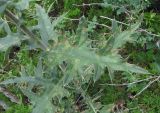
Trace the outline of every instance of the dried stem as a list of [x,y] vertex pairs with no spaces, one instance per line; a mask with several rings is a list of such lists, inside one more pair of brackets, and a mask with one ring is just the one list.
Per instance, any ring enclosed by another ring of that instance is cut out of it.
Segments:
[[[113,29],[111,27],[104,24],[101,24],[97,22],[87,21],[89,23],[93,23],[98,26],[102,26],[108,28],[109,30]],[[80,19],[76,19],[68,18],[64,17],[66,18],[63,18],[71,21],[80,21]]]
[[108,84],[110,83],[100,84],[102,85],[115,86],[127,86],[139,83],[146,81],[149,81],[150,80],[159,78],[160,76],[152,76],[154,77],[150,77],[145,79],[135,81],[130,83],[116,84]]
[[[130,24],[125,23],[111,18],[103,16],[99,16],[102,18],[103,18],[107,19],[111,21],[115,21],[120,24],[127,26],[130,26]],[[144,32],[152,36],[159,37],[160,37],[160,35],[154,34],[144,29],[140,28],[137,30],[140,32]]]
[[81,7],[86,6],[90,6],[97,5],[95,6],[100,5],[105,4],[103,3],[94,3],[86,4],[84,3],[80,5],[76,4],[71,4],[74,6]]
[[134,96],[134,98],[138,96],[143,92],[154,83],[160,79],[160,76],[157,77],[157,78],[151,81],[139,92]]
[[74,6],[81,7],[90,6],[88,7],[93,6],[97,6],[110,7],[111,6],[113,8],[117,8],[121,6],[118,6],[106,3],[94,3],[86,4],[84,3],[80,5],[76,4],[71,4]]

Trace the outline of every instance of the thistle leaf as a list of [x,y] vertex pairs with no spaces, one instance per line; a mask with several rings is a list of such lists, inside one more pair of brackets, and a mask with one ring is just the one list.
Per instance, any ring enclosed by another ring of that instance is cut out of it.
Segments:
[[16,36],[12,35],[13,36],[10,35],[5,36],[7,37],[1,38],[0,39],[0,51],[5,51],[10,47],[14,45],[20,44],[20,38],[19,40],[18,36],[14,35]]
[[29,5],[29,1],[31,0],[22,0],[17,3],[15,5],[18,10],[21,10],[28,9]]
[[11,0],[0,0],[0,14],[3,13],[7,5],[7,2]]
[[142,74],[150,74],[148,71],[140,67],[133,64],[126,63],[126,70],[129,70],[130,72]]
[[123,31],[122,33],[116,35],[118,36],[115,36],[115,39],[113,45],[113,49],[116,49],[121,47],[127,42],[132,42],[135,40],[131,38],[131,36],[139,26],[141,24],[138,23],[134,25],[133,25],[130,30]]
[[36,6],[36,12],[38,19],[38,28],[39,28],[42,41],[47,45],[48,45],[48,41],[50,40],[54,40],[56,43],[58,40],[58,38],[56,36],[54,30],[53,32],[53,27],[51,22],[47,14],[43,8],[41,6],[37,5]]

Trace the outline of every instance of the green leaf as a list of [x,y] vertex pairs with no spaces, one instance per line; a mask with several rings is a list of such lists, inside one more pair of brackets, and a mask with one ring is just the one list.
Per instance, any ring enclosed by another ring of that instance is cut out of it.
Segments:
[[57,34],[53,31],[53,27],[51,22],[50,19],[45,11],[41,6],[37,5],[36,6],[36,14],[38,18],[38,29],[39,27],[41,37],[43,42],[47,45],[48,45],[48,41],[50,40],[54,40],[56,43],[58,41]]
[[123,63],[116,63],[118,64],[114,63],[116,64],[112,63],[112,65],[110,62],[109,67],[110,67],[114,70],[121,71],[126,71],[134,73],[145,74],[150,74],[148,71],[140,67],[133,64],[130,64],[125,62]]
[[47,112],[48,113],[52,113],[56,112],[55,106],[52,104],[52,100],[55,96],[59,96],[64,97],[69,95],[69,92],[60,86],[58,86],[53,84],[50,86],[51,87],[47,89],[44,94],[35,100],[36,105],[32,112],[33,113],[43,113]]
[[[97,66],[94,68],[95,72],[95,76],[94,74],[93,79],[94,81],[98,80],[103,72],[103,69],[106,67],[111,70],[114,71],[126,71],[136,73],[144,74],[148,74],[150,73],[146,70],[135,65],[126,63],[127,62],[122,61],[122,57],[116,53],[109,53],[106,55],[99,55],[93,51],[89,50],[89,48],[81,46],[82,47],[73,47],[68,43],[64,43],[64,45],[59,45],[59,47],[53,49],[53,54],[52,52],[51,57],[49,54],[49,59],[55,59],[50,61],[52,62],[52,63],[57,65],[64,61],[70,61],[74,66],[74,68],[72,69],[76,70],[71,72],[73,72],[77,71],[82,68],[86,66],[93,65]],[[55,62],[52,61],[56,60],[55,61]]]
[[114,104],[109,104],[104,106],[103,106],[101,110],[100,109],[99,113],[110,113],[110,110],[111,112],[114,106]]
[[6,3],[5,5],[1,5],[0,8],[0,14],[3,13],[6,7]]
[[112,21],[112,31],[113,33],[117,32],[118,26],[117,22],[116,22],[114,18]]
[[75,59],[76,60],[83,64],[83,65],[88,64],[86,65],[91,64],[98,64],[98,65],[103,67],[111,63],[117,63],[122,60],[119,59],[119,55],[118,57],[114,55],[109,55],[103,56],[97,55],[97,54],[93,52],[88,50],[87,48],[82,47],[80,48],[71,48],[67,51],[66,55],[67,53],[68,57],[70,57],[71,60]]
[[0,100],[0,106],[5,110],[7,110],[9,107],[4,101]]
[[68,13],[65,13],[61,15],[52,21],[52,26],[54,30],[56,26],[63,21],[65,17]]
[[101,66],[95,65],[95,73],[93,77],[94,82],[96,82],[101,76],[103,72],[103,68],[99,67]]
[[20,44],[20,40],[18,36],[14,35],[16,36],[12,35],[7,35],[6,37],[2,38],[0,38],[0,51],[5,51],[10,47],[14,45]]
[[134,25],[133,25],[130,30],[123,31],[123,32],[119,34],[119,33],[114,37],[115,39],[113,45],[113,49],[116,49],[121,47],[127,42],[133,42],[134,40],[131,36],[139,26],[141,24],[138,23]]
[[4,20],[3,27],[4,29],[7,34],[10,35],[8,34],[12,35],[11,32],[11,30],[7,22],[5,21]]
[[21,1],[15,4],[16,8],[19,10],[21,10],[28,9],[29,5],[29,1],[31,0],[21,0]]
[[35,69],[35,76],[42,78],[43,76],[43,70],[41,58],[38,63],[36,68]]
[[150,74],[148,71],[140,67],[133,64],[126,63],[126,69],[130,71],[130,72],[142,74]]
[[9,0],[0,0],[0,14],[3,13],[7,5],[8,1],[11,1]]
[[84,16],[80,18],[80,21],[76,32],[78,37],[79,37],[79,45],[85,44],[83,43],[86,42],[86,41],[88,37],[88,27],[87,29],[88,25],[87,27],[87,21],[85,17]]
[[126,12],[126,11],[125,7],[120,7],[117,11],[117,15],[119,15],[125,12]]
[[18,77],[11,79],[6,80],[2,82],[0,82],[0,84],[5,85],[17,83],[19,83],[17,84],[29,82],[32,83],[36,83],[39,84],[37,83],[41,84],[44,83],[42,81],[38,80],[35,79],[35,77],[31,77],[27,76],[28,77],[24,76],[25,77],[22,76],[20,77]]

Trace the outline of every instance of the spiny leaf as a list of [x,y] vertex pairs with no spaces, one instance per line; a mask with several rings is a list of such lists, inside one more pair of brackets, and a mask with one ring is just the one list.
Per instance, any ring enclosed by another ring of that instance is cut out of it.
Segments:
[[[105,69],[103,68],[107,67],[114,71],[127,71],[136,73],[145,74],[149,74],[149,72],[144,69],[132,64],[127,63],[122,61],[122,60],[121,56],[116,53],[108,53],[108,55],[99,55],[96,53],[90,50],[86,47],[73,47],[67,43],[65,43],[66,45],[61,46],[61,50],[59,46],[56,51],[55,47],[54,49],[54,55],[52,55],[57,62],[57,59],[59,63],[65,60],[70,61],[75,64],[76,64],[76,68],[73,69],[79,69],[87,65],[89,65],[93,64],[98,66],[100,66],[96,68],[98,69],[99,68]],[[98,71],[96,71],[99,73],[102,73]],[[96,76],[94,77],[98,77],[98,78],[100,77]],[[60,51],[62,52],[57,52]],[[50,58],[52,58],[51,56]]]
[[5,102],[0,100],[0,106],[5,110],[9,108],[9,107]]
[[115,36],[115,39],[113,45],[113,49],[116,49],[122,47],[126,42],[130,42],[134,40],[135,39],[131,38],[131,36],[139,26],[139,23],[138,23],[134,25],[133,25],[130,30],[124,31],[121,33],[116,35],[118,36]]
[[148,71],[140,67],[133,64],[126,63],[126,69],[130,71],[130,72],[142,74],[150,74]]
[[56,26],[61,22],[62,22],[63,19],[64,21],[65,16],[69,13],[65,13],[61,15],[52,21],[52,26],[54,30]]
[[45,93],[36,100],[35,101],[36,105],[35,108],[34,108],[32,113],[46,113],[44,112],[50,113],[54,113],[56,111],[55,106],[51,103],[52,99],[56,96],[60,96],[62,97],[67,96],[69,95],[68,91],[63,88],[60,86],[52,84],[50,87],[52,89],[46,89]]
[[8,85],[9,84],[20,83],[18,84],[23,83],[28,83],[26,82],[30,83],[28,82],[32,83],[43,84],[43,81],[40,81],[40,79],[37,79],[36,81],[35,77],[27,76],[20,76],[22,77],[18,77],[11,79],[10,79],[0,82],[1,85]]
[[117,63],[113,63],[111,64],[110,62],[109,67],[110,67],[114,70],[121,71],[126,71],[134,73],[145,74],[150,74],[148,71],[140,67],[133,64],[130,64],[125,62],[123,63],[119,63],[115,64]]
[[48,45],[48,41],[50,40],[54,40],[56,43],[58,41],[58,37],[57,39],[55,32],[53,31],[53,27],[51,22],[47,14],[43,8],[41,6],[37,5],[36,6],[36,12],[38,19],[38,29],[39,27],[41,37],[43,41],[46,45]]
[[55,113],[56,111],[55,107],[53,106],[51,102],[51,98],[47,98],[49,97],[46,95],[40,98],[37,98],[40,100],[37,100],[35,108],[34,107],[32,113]]
[[101,66],[95,65],[95,73],[93,77],[94,82],[98,80],[101,76],[103,71],[103,68],[99,67]]
[[81,17],[78,28],[77,29],[77,36],[80,37],[79,41],[79,45],[82,45],[85,41],[86,43],[86,41],[88,37],[88,27],[87,29],[88,25],[87,27],[87,21],[85,17]]
[[29,1],[31,0],[22,0],[17,3],[15,5],[17,9],[22,10],[27,9],[29,6]]
[[118,25],[116,21],[115,20],[114,18],[112,21],[112,32],[114,33],[118,31]]
[[[5,7],[6,9],[6,4],[2,5],[0,7],[0,15],[3,11],[4,13]],[[1,4],[1,3],[0,2],[0,4]]]
[[11,0],[0,0],[0,13],[3,13],[7,5],[7,2]]
[[33,94],[32,89],[26,88],[20,88],[24,95],[28,97],[30,101],[33,105],[35,104],[35,100],[39,98],[38,97],[34,92]]
[[43,76],[43,70],[41,58],[38,63],[36,68],[35,69],[35,76],[42,78]]
[[18,36],[14,35],[16,36],[12,35],[13,36],[10,35],[5,36],[7,37],[1,38],[0,39],[0,51],[5,51],[10,47],[14,45],[20,44],[20,38],[19,40]]

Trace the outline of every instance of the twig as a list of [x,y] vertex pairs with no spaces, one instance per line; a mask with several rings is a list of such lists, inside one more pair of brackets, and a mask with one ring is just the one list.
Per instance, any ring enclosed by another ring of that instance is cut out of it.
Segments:
[[160,35],[154,34],[144,29],[141,28],[137,31],[142,32],[144,32],[152,36],[159,37],[160,37]]
[[113,29],[111,27],[104,24],[100,24],[96,22],[87,21],[90,23],[94,23],[96,25],[102,26],[108,28],[109,30]]
[[158,77],[152,81],[151,81],[139,92],[135,95],[132,97],[134,98],[138,96],[144,91],[151,85],[155,82],[159,80],[160,78],[160,76]]
[[[111,27],[104,24],[101,24],[97,22],[87,21],[89,23],[94,23],[96,25],[105,27],[109,29],[109,30],[113,29]],[[80,21],[80,19],[76,19],[66,18],[67,17],[63,18],[71,21]]]
[[157,79],[159,77],[160,77],[160,76],[155,76],[153,77],[152,77],[140,80],[129,83],[117,84],[110,84],[106,83],[104,84],[100,84],[102,85],[115,86],[127,86],[139,83],[146,81],[148,81],[152,79],[156,79],[155,78]]
[[64,17],[64,19],[72,21],[80,21],[80,17],[79,19],[75,19]]
[[76,4],[71,4],[74,6],[81,7],[85,6],[89,6],[100,5],[100,6],[104,4],[105,3],[94,3],[86,4],[84,3],[80,5]]
[[76,4],[71,4],[74,6],[81,7],[90,6],[88,7],[93,6],[101,6],[106,7],[107,6],[108,7],[117,8],[121,6],[118,6],[106,3],[92,3],[88,4],[84,3],[80,5]]
[[99,16],[102,18],[107,19],[111,21],[116,21],[116,22],[121,24],[124,25],[129,26],[129,24],[116,20],[105,16]]
[[[125,23],[111,18],[103,16],[99,16],[102,18],[103,18],[107,19],[111,21],[115,21],[120,24],[127,26],[130,26],[130,24]],[[160,37],[160,35],[154,34],[144,29],[140,28],[137,30],[140,32],[144,32],[152,36],[159,37]]]

